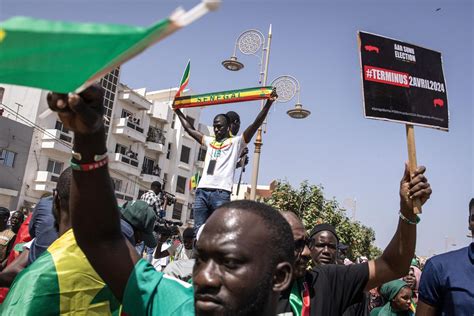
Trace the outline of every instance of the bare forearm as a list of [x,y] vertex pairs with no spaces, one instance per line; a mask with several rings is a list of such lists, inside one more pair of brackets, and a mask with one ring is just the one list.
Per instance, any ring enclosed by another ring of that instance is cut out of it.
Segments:
[[263,123],[270,109],[273,102],[273,100],[269,99],[263,108],[257,116],[254,122],[245,130],[243,135],[246,142],[249,143],[257,131],[258,129]]
[[0,273],[0,287],[10,287],[17,275],[27,266],[29,250],[24,250],[17,258]]
[[[108,171],[107,167],[103,167],[88,172],[78,171],[73,171],[73,178],[71,190],[70,203],[74,231],[79,243],[82,241],[93,243],[107,239],[121,237],[119,215],[115,196]],[[76,134],[74,141],[74,151],[81,153],[82,158],[81,161],[90,162],[94,161],[94,155],[106,153],[105,136],[104,129],[102,128],[97,132],[90,135],[86,135]],[[100,229],[98,229],[97,223],[100,223]]]
[[389,281],[402,277],[408,273],[411,260],[414,255],[416,244],[416,225],[412,225],[405,222],[400,219],[398,223],[397,229],[392,239],[389,244],[385,249],[381,257],[369,262],[369,280],[366,286],[365,290],[369,290]]
[[180,120],[181,123],[186,132],[197,141],[200,143],[202,142],[202,137],[203,135],[194,128],[189,122],[183,113],[179,109],[175,111],[175,112]]
[[[410,264],[415,252],[416,242],[416,225],[411,225],[399,219],[397,230],[388,246],[383,253],[381,257],[390,268],[390,270],[393,274],[393,279],[401,277],[407,274],[409,270]],[[415,221],[414,217],[412,220]]]

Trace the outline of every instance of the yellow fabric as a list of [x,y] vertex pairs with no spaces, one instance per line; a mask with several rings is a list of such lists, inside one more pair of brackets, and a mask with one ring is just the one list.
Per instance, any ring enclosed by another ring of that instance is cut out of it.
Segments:
[[93,304],[91,304],[94,299],[100,291],[104,289],[105,285],[104,281],[100,278],[90,264],[82,251],[77,244],[72,229],[70,229],[51,245],[48,250],[52,257],[56,268],[60,292],[60,315],[111,315],[109,301],[107,300]]

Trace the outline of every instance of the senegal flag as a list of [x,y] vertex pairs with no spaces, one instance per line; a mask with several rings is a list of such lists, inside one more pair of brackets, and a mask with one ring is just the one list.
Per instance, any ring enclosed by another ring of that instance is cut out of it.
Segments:
[[0,315],[120,315],[120,304],[101,278],[96,273],[75,241],[72,229],[70,229],[53,243],[39,258],[17,276],[4,302],[0,306]]
[[241,102],[265,99],[270,99],[273,87],[271,86],[263,86],[236,90],[221,91],[197,95],[181,96],[175,98],[173,104],[173,108],[178,109],[182,108],[199,107],[221,104]]
[[181,80],[179,89],[178,90],[175,96],[175,98],[181,96],[181,95],[188,84],[189,83],[190,71],[190,60],[189,60],[186,67]]
[[190,178],[189,183],[189,189],[192,190],[196,189],[199,183],[200,177],[199,173],[196,173]]

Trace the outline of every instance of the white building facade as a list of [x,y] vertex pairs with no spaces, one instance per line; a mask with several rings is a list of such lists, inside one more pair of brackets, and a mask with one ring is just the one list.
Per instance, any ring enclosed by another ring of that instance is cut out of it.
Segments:
[[[194,191],[190,187],[191,177],[197,173],[202,174],[202,167],[205,153],[200,150],[200,145],[186,133],[170,106],[177,89],[171,89],[148,92],[144,89],[131,89],[120,82],[120,70],[116,69],[101,79],[101,84],[105,89],[104,105],[105,109],[104,117],[106,126],[110,173],[114,182],[116,194],[119,205],[131,200],[139,198],[150,186],[153,181],[158,181],[163,184],[163,189],[176,196],[176,204],[167,207],[166,218],[185,222],[192,220],[192,204],[194,200]],[[55,114],[49,111],[46,102],[47,91],[30,88],[0,84],[0,88],[4,88],[3,103],[0,107],[8,107],[8,112],[4,112],[5,117],[33,127],[33,136],[17,207],[34,205],[42,195],[53,190],[60,174],[70,163],[73,134],[63,127]],[[193,108],[182,111],[197,129],[208,135],[211,129],[199,123],[201,109]]]

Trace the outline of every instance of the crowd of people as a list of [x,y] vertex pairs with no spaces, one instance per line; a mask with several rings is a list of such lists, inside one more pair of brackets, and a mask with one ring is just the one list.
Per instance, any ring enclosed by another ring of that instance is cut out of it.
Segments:
[[[75,133],[71,166],[63,171],[52,194],[41,198],[34,210],[26,219],[22,213],[11,213],[5,208],[0,208],[0,257],[2,264],[0,275],[0,315],[120,314],[127,315],[277,315],[285,316],[340,315],[474,315],[474,242],[462,249],[430,258],[423,266],[415,255],[417,225],[421,219],[413,213],[413,199],[419,199],[423,205],[432,194],[422,166],[411,175],[406,165],[400,185],[400,208],[392,213],[399,218],[393,237],[379,258],[361,258],[355,263],[346,258],[351,246],[342,244],[337,234],[338,228],[326,223],[307,228],[293,210],[276,210],[268,205],[248,200],[230,201],[230,190],[236,168],[246,166],[246,147],[263,121],[277,96],[275,90],[253,123],[239,136],[240,118],[232,113],[218,115],[214,120],[214,136],[205,136],[193,128],[181,111],[175,110],[184,128],[193,138],[208,149],[204,165],[205,171],[197,189],[194,206],[195,226],[181,228],[160,226],[166,204],[160,183],[153,183],[150,189],[137,200],[118,206],[107,165],[105,134],[103,119],[103,90],[95,84],[80,94],[49,94],[47,101],[66,127]],[[474,198],[469,205],[469,227],[474,234]]]

